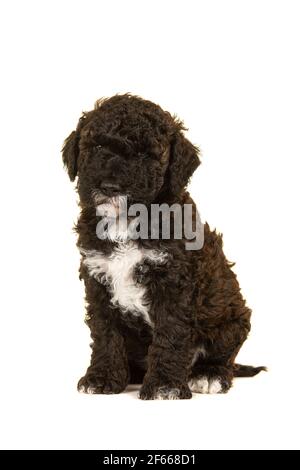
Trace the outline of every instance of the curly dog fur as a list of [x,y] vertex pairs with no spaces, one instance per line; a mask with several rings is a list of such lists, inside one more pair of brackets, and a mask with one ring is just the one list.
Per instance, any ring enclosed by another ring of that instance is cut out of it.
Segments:
[[234,376],[253,376],[264,368],[235,365],[235,358],[250,330],[250,310],[242,297],[236,276],[222,250],[222,237],[204,224],[204,244],[201,250],[185,250],[185,239],[139,239],[135,241],[113,235],[104,240],[97,237],[96,226],[105,213],[96,214],[95,207],[108,210],[118,196],[126,195],[130,203],[157,204],[192,204],[195,213],[195,205],[186,189],[189,179],[200,163],[198,149],[186,139],[182,122],[161,109],[158,105],[126,93],[97,101],[94,110],[83,114],[76,128],[66,140],[63,149],[63,160],[72,182],[78,176],[77,189],[79,194],[81,211],[76,228],[78,235],[78,246],[82,254],[80,274],[85,283],[87,307],[86,322],[91,329],[92,345],[91,364],[77,385],[80,391],[103,394],[122,392],[129,383],[142,383],[140,399],[170,399],[191,398],[191,391],[201,393],[221,393],[229,390]]

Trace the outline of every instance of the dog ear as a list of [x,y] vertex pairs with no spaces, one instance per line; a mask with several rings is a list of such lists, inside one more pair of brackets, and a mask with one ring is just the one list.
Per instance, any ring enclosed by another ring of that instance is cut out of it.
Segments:
[[74,181],[77,174],[77,163],[79,152],[79,133],[77,129],[71,133],[64,142],[62,152],[62,156],[63,162],[68,172],[71,181]]
[[200,163],[199,154],[199,149],[188,140],[184,136],[180,130],[176,135],[171,147],[170,161],[168,170],[169,180],[169,188],[173,194],[178,194],[187,184],[190,178]]

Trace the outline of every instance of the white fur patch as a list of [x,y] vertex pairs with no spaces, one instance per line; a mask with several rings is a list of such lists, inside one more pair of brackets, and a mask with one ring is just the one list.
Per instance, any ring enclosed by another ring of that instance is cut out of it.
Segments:
[[118,306],[124,312],[130,312],[135,315],[141,315],[146,323],[153,326],[149,316],[149,305],[145,299],[146,290],[144,286],[138,285],[134,279],[134,270],[136,265],[141,263],[145,260],[148,259],[157,264],[163,264],[166,260],[168,254],[153,250],[148,250],[139,248],[137,242],[131,240],[126,242],[120,242],[109,256],[104,255],[103,253],[95,250],[80,250],[84,257],[83,264],[88,268],[89,274],[100,282],[107,285],[112,295],[111,301],[113,305]]
[[207,378],[206,377],[202,377],[198,379],[192,379],[188,384],[191,391],[195,393],[202,393],[204,394],[208,393],[209,389],[209,382]]
[[221,392],[222,392],[222,386],[220,380],[215,378],[216,379],[210,379],[210,380],[206,377],[204,376],[197,379],[191,379],[188,384],[191,391],[195,393],[208,394],[217,394]]
[[157,392],[155,396],[155,399],[160,400],[175,400],[179,399],[180,391],[179,389],[175,388],[168,389],[164,387],[160,387]]
[[209,393],[212,394],[217,394],[221,392],[222,390],[222,386],[219,379],[212,379],[214,380],[210,381],[209,388]]
[[96,394],[96,388],[91,386],[89,386],[86,390],[84,386],[81,386],[78,390],[79,393]]
[[127,209],[127,199],[125,195],[121,195],[111,198],[107,198],[97,191],[94,194],[97,215],[102,216],[102,224],[104,228],[107,222],[106,238],[117,243],[112,253],[108,257],[99,251],[80,249],[81,253],[84,257],[83,264],[87,267],[89,274],[103,284],[107,285],[112,297],[111,301],[113,305],[117,306],[124,312],[129,312],[135,315],[141,315],[146,323],[153,326],[149,316],[149,304],[146,300],[146,290],[144,286],[138,284],[134,278],[134,270],[137,265],[142,263],[147,259],[156,264],[165,264],[167,257],[167,253],[154,250],[139,248],[137,242],[131,239],[130,232],[134,227],[135,219],[128,224],[127,216],[123,216]]
[[94,199],[96,206],[96,214],[100,216],[106,217],[116,217],[123,213],[127,211],[127,199],[126,195],[120,195],[113,197],[108,198],[104,196],[100,193],[95,193]]
[[102,219],[99,223],[99,228],[97,225],[97,234],[101,239],[103,230],[106,239],[117,242],[124,242],[130,240],[130,228],[134,229],[134,219],[129,224],[127,217],[127,198],[123,195],[107,198],[100,204],[96,206],[96,214],[102,217]]

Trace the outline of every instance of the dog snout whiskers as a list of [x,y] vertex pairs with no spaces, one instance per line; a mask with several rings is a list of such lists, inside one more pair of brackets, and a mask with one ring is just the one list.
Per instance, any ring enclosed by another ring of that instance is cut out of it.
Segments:
[[120,192],[120,186],[116,183],[102,182],[100,186],[101,190],[102,190],[111,194],[115,194],[114,195]]
[[92,196],[95,204],[98,205],[102,204],[107,200],[107,196],[101,192],[97,190],[93,190],[92,192]]

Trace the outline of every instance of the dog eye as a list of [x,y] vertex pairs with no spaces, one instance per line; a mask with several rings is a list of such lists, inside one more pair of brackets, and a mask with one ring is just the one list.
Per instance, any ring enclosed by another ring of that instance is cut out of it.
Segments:
[[102,145],[98,144],[100,145],[95,146],[95,149],[99,149],[102,148]]

